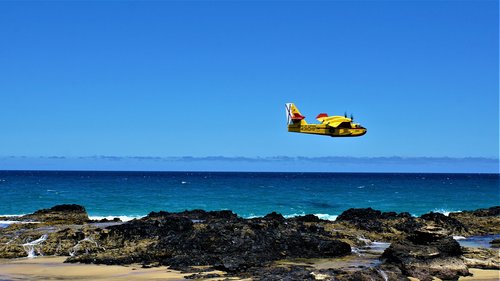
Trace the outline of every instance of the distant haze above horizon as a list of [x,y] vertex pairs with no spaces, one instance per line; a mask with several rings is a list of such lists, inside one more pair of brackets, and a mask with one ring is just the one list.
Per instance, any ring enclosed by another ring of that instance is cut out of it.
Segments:
[[[486,1],[0,1],[0,129],[0,169],[46,167],[120,168],[155,169],[207,168],[237,170],[300,170],[301,166],[267,161],[277,155],[303,160],[310,171],[376,171],[376,162],[385,171],[484,171],[498,170],[499,138],[499,2]],[[286,132],[285,102],[294,102],[309,123],[314,123],[316,115],[323,112],[333,115],[354,114],[355,120],[368,129],[367,135],[356,138],[335,138]],[[191,156],[201,161],[178,166],[153,161],[156,156],[160,158]],[[348,164],[332,161],[326,169],[318,160],[324,157],[346,157],[350,159],[372,159]],[[402,160],[433,158],[469,159],[430,165]],[[111,155],[122,159],[118,161],[97,157],[92,160],[85,155]],[[395,155],[404,159],[383,164],[380,159]],[[268,160],[257,164],[246,161],[226,161],[240,158]],[[140,161],[130,155],[146,155],[154,158]],[[204,160],[215,155],[222,157],[209,163]],[[54,155],[67,159],[49,159]]]
[[188,172],[192,171],[219,172],[354,172],[361,173],[367,172],[374,173],[488,173],[499,174],[500,159],[477,157],[457,158],[443,157],[311,157],[294,157],[284,156],[262,157],[226,157],[220,156],[198,157],[186,156],[182,157],[104,156],[71,157],[54,156],[46,157],[0,157],[0,170],[35,170],[74,171],[171,171]]

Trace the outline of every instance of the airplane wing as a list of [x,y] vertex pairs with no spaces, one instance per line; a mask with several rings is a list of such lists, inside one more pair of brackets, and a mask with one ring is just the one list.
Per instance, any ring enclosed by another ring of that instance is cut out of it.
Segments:
[[341,123],[347,122],[351,122],[352,120],[349,118],[342,116],[328,116],[328,114],[324,113],[320,113],[316,118],[318,121],[329,126],[334,128],[338,127]]
[[336,128],[337,127],[342,123],[344,122],[340,120],[341,121],[332,121],[334,120],[327,122],[326,123],[328,126]]
[[341,123],[347,122],[351,122],[351,119],[341,116],[330,116],[332,117],[323,118],[325,119],[321,120],[322,123],[334,128],[338,127]]

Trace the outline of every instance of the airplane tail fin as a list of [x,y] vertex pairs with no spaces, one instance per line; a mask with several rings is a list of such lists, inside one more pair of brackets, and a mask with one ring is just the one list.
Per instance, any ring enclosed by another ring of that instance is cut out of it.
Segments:
[[288,125],[300,123],[301,124],[306,124],[308,123],[304,120],[305,118],[306,117],[302,115],[296,106],[292,103],[286,103],[286,105],[287,123]]

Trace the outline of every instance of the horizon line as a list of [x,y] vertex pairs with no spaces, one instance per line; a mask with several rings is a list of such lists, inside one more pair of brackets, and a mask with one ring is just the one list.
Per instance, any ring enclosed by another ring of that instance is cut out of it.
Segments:
[[92,156],[0,156],[0,170],[55,170],[60,171],[64,170],[77,171],[180,171],[187,172],[191,171],[206,172],[212,171],[227,172],[342,172],[365,173],[486,173],[498,174],[500,166],[499,158],[479,157],[411,157],[393,156],[363,157],[341,156],[318,156],[314,157],[298,156],[267,156],[263,157],[231,156],[169,156],[165,157],[155,156],[121,156],[95,155]]
[[191,156],[187,155],[181,156],[150,156],[130,155],[126,156],[110,155],[98,155],[76,156],[70,156],[52,155],[48,156],[40,155],[36,156],[16,155],[7,155],[3,156],[0,156],[0,159],[5,158],[11,159],[16,158],[26,159],[27,158],[50,159],[103,159],[114,160],[123,159],[146,160],[258,160],[302,160],[349,159],[358,159],[362,160],[373,159],[388,160],[386,159],[411,160],[420,159],[435,160],[439,159],[448,160],[485,160],[500,161],[500,157],[474,156],[465,156],[461,157],[453,156],[400,156],[396,155],[390,156],[300,156],[287,156],[283,155],[265,156],[226,156],[220,155],[198,156]]

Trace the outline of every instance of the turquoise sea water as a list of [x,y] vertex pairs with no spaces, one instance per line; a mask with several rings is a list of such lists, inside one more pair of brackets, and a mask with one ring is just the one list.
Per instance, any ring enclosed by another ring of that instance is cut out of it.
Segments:
[[47,208],[57,204],[79,204],[85,206],[90,216],[116,216],[137,217],[146,215],[150,212],[163,210],[172,212],[190,209],[219,210],[228,209],[244,217],[261,216],[274,211],[290,216],[306,214],[316,214],[327,219],[333,219],[343,211],[352,208],[370,207],[384,211],[409,212],[414,215],[420,215],[432,211],[445,212],[476,209],[500,205],[500,193],[499,174],[389,174],[367,173],[233,173],[211,172],[96,172],[56,171],[0,171],[0,215],[14,215],[30,213],[41,208]]

